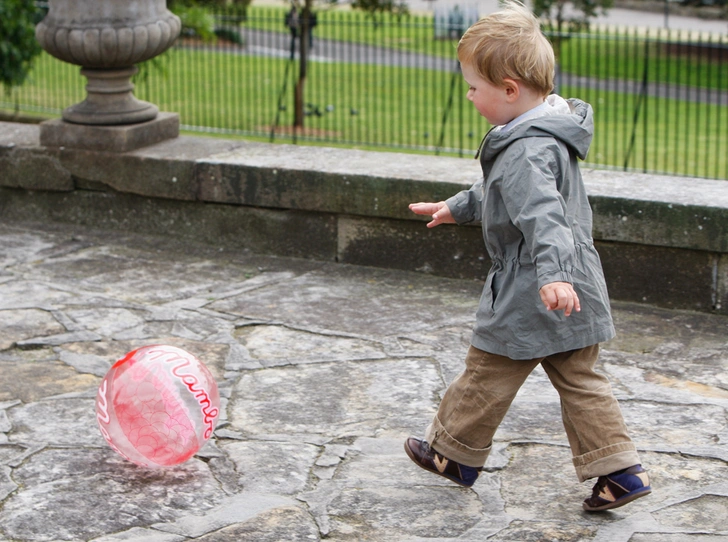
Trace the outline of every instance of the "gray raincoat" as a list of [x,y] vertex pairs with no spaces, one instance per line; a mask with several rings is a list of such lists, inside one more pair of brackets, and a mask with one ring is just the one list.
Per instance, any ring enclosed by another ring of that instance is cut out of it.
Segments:
[[[600,260],[592,239],[592,215],[577,160],[585,158],[593,135],[592,109],[587,103],[577,100],[567,100],[551,95],[537,117],[527,118],[509,130],[493,129],[484,139],[480,157],[484,179],[446,201],[457,224],[481,223],[486,248],[493,262],[482,293],[471,343],[478,349],[515,359],[531,359],[585,347],[610,339],[614,333],[607,290]],[[539,289],[546,284],[557,281],[570,282],[574,287],[581,302],[581,312],[565,317],[562,311],[547,311],[540,298]]]

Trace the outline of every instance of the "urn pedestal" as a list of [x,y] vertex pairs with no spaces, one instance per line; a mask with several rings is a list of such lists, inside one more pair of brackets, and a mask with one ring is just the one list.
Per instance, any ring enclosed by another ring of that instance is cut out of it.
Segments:
[[133,94],[134,86],[130,79],[138,70],[135,64],[153,58],[168,49],[179,35],[181,27],[179,18],[167,10],[165,0],[50,0],[48,15],[36,26],[36,37],[42,48],[58,59],[81,66],[81,74],[88,79],[86,99],[65,109],[61,119],[41,123],[41,144],[49,146],[63,146],[122,152],[178,136],[179,132],[179,117],[175,114],[160,115],[156,105],[137,99]]

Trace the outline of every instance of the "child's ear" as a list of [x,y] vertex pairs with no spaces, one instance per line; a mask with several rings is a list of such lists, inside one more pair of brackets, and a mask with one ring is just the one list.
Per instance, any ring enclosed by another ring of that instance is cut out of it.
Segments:
[[514,79],[508,78],[503,79],[503,88],[506,94],[506,100],[511,103],[516,101],[520,95],[520,86]]

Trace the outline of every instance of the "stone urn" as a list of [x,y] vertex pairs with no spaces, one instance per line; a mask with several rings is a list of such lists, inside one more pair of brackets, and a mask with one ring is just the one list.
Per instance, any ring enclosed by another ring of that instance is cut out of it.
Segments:
[[139,70],[134,64],[153,58],[168,49],[179,35],[181,27],[180,19],[166,8],[166,0],[50,0],[48,15],[36,26],[36,37],[43,49],[60,60],[81,66],[81,74],[88,79],[86,100],[65,109],[62,114],[63,121],[84,125],[123,125],[139,123],[155,119],[159,111],[155,105],[134,98],[131,77]]

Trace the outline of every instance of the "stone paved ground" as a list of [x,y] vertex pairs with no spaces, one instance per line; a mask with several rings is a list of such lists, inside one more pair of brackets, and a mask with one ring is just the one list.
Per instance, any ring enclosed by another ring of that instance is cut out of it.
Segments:
[[[404,541],[427,540],[710,542],[728,539],[728,318],[615,303],[618,338],[604,345],[602,366],[611,379],[654,485],[654,494],[616,511],[591,516],[581,511],[581,502],[592,485],[577,483],[560,421],[558,398],[540,369],[525,384],[500,430],[488,467],[473,489],[463,489],[413,466],[401,448],[405,436],[422,433],[446,385],[460,369],[481,284],[411,273],[255,255],[149,237],[62,227],[0,223],[0,541],[285,541],[337,540]],[[195,458],[176,468],[148,471],[126,462],[106,445],[96,426],[94,412],[95,391],[111,363],[133,348],[150,343],[168,343],[187,349],[205,362],[218,380],[225,410],[214,437]]]

